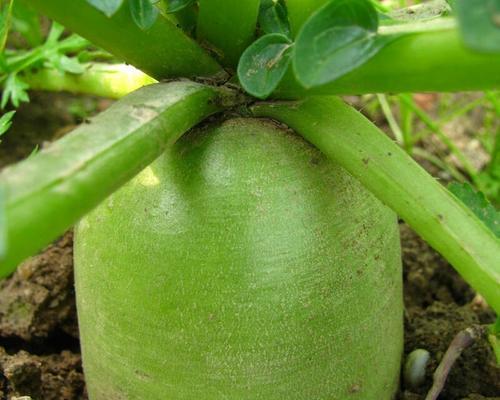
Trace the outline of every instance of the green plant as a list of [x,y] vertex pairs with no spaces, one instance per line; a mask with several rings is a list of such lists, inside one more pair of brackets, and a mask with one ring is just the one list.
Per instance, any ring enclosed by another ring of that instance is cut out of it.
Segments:
[[[8,275],[20,261],[45,245],[81,219],[76,230],[76,279],[85,369],[91,398],[208,398],[296,399],[331,398],[390,399],[398,379],[402,332],[401,282],[395,219],[388,206],[447,258],[498,314],[500,310],[500,250],[497,212],[467,188],[454,190],[472,209],[428,175],[407,154],[413,147],[406,126],[399,136],[406,149],[395,144],[364,117],[333,95],[420,91],[491,90],[500,88],[500,55],[497,51],[499,0],[488,0],[485,4],[456,0],[459,28],[448,4],[438,2],[393,14],[369,0],[201,1],[86,0],[24,0],[23,5],[31,6],[152,77],[127,68],[90,63],[77,68],[62,68],[67,57],[60,27],[40,48],[47,62],[25,71],[7,63],[5,74],[40,89],[77,91],[118,97],[141,85],[163,80],[132,93],[61,140],[27,160],[4,171],[1,176],[5,221],[1,274]],[[408,111],[426,119],[404,94],[398,98]],[[89,45],[79,38],[71,53],[82,51]],[[286,129],[292,129],[318,148],[317,151]],[[466,10],[479,10],[472,24]],[[478,20],[485,30],[477,41]],[[381,368],[387,373],[381,379],[376,374]],[[181,140],[182,134],[204,121]]]

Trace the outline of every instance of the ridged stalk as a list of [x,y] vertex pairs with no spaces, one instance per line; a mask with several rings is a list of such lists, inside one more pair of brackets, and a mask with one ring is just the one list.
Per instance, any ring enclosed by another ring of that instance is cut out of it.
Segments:
[[207,54],[195,41],[190,38],[170,20],[160,16],[153,26],[144,32],[133,22],[128,5],[128,1],[110,18],[90,5],[86,0],[21,0],[28,3],[40,12],[57,21],[72,31],[82,36],[116,56],[121,60],[133,65],[156,79],[175,78],[181,77],[212,76],[224,73],[218,63]]
[[88,123],[81,126],[43,151],[25,161],[5,169],[0,176],[0,188],[4,194],[7,243],[6,255],[0,263],[0,276],[5,276],[12,272],[17,263],[39,250],[61,234],[106,197],[148,165],[181,135],[203,119],[238,100],[234,94],[224,89],[217,89],[190,82],[173,82],[147,86],[122,99]]
[[282,83],[273,96],[277,98],[297,99],[310,95],[325,95],[340,94],[344,95],[376,93],[439,92],[500,89],[500,54],[484,54],[471,51],[464,46],[456,28],[452,27],[448,29],[423,31],[406,35],[396,40],[383,49],[373,58],[363,65],[341,78],[325,85],[305,90],[296,80],[291,67]]
[[74,74],[62,72],[55,68],[44,68],[33,71],[23,75],[23,80],[28,83],[31,89],[53,91],[65,91],[77,94],[87,94],[116,99],[121,98],[133,91],[150,84],[157,82],[155,79],[147,75],[130,65],[122,64],[88,63],[85,67],[85,71],[81,74]]

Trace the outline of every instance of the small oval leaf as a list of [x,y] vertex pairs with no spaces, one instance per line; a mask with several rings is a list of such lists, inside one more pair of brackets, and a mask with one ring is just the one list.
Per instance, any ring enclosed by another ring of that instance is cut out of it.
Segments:
[[158,17],[159,11],[151,2],[151,0],[129,0],[131,14],[134,21],[142,30],[146,30],[152,27]]
[[273,1],[262,1],[259,16],[259,24],[261,31],[265,34],[276,33],[280,33],[286,36],[290,37],[290,27],[287,12],[286,5],[283,0],[275,2]]
[[88,3],[102,12],[107,16],[110,17],[116,13],[123,3],[123,0],[87,0]]
[[297,37],[294,61],[294,70],[297,78],[304,87],[308,88],[317,86],[331,82],[348,73],[374,56],[381,48],[394,39],[394,35],[377,36],[378,22],[378,16],[377,12],[369,0],[332,0],[312,15],[302,28]]
[[240,58],[237,71],[240,82],[245,90],[255,97],[263,99],[269,96],[279,84],[290,64],[294,46],[290,39],[286,36],[282,34],[269,34],[260,38],[247,48]]

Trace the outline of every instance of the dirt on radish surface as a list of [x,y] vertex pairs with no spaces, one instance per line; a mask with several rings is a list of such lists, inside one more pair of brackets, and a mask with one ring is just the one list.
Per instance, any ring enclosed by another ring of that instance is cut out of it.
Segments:
[[[85,383],[80,358],[73,283],[72,234],[69,232],[41,253],[24,262],[12,277],[0,282],[0,400],[30,395],[33,400],[86,400]],[[402,223],[400,227],[403,253],[405,300],[405,357],[414,349],[426,349],[430,354],[424,383],[410,390],[402,378],[398,400],[423,400],[432,383],[432,374],[455,335],[467,327],[492,323],[495,315],[474,292],[443,259]],[[30,105],[19,110],[13,130],[8,133],[0,146],[0,167],[28,156],[35,146],[45,146],[84,118],[86,107],[90,112],[104,108],[107,104],[94,99],[84,100],[71,96],[36,94]],[[500,372],[486,338],[482,337],[462,353],[453,367],[439,400],[500,400]],[[66,111],[71,101],[78,105],[72,114]]]

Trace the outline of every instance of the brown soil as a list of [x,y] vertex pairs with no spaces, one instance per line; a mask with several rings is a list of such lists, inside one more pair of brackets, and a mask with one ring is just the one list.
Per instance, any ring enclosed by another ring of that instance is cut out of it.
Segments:
[[[0,283],[0,400],[14,399],[20,396],[30,396],[35,400],[86,400],[78,339],[72,272],[72,234],[68,233],[39,255],[24,262],[12,277]],[[463,329],[474,325],[492,323],[494,316],[484,303],[447,263],[412,232],[405,224],[401,224],[404,270],[405,296],[405,355],[420,347],[430,352],[431,358],[426,370],[426,380],[421,386],[411,391],[402,382],[398,400],[423,400],[432,383],[432,374],[454,336]],[[78,120],[64,111],[66,103],[73,98],[37,94],[29,107],[22,108],[18,113],[16,128],[7,134],[0,148],[0,166],[27,156],[36,144],[42,145],[75,124]],[[500,372],[486,338],[482,338],[462,354],[453,368],[440,400],[500,400]],[[56,105],[54,115],[47,114],[47,104]]]
[[34,399],[47,400],[69,400],[84,399],[84,381],[79,351],[75,304],[73,285],[72,234],[68,233],[38,256],[33,257],[21,265],[12,277],[0,283],[0,399],[10,399],[16,396],[30,396]]

